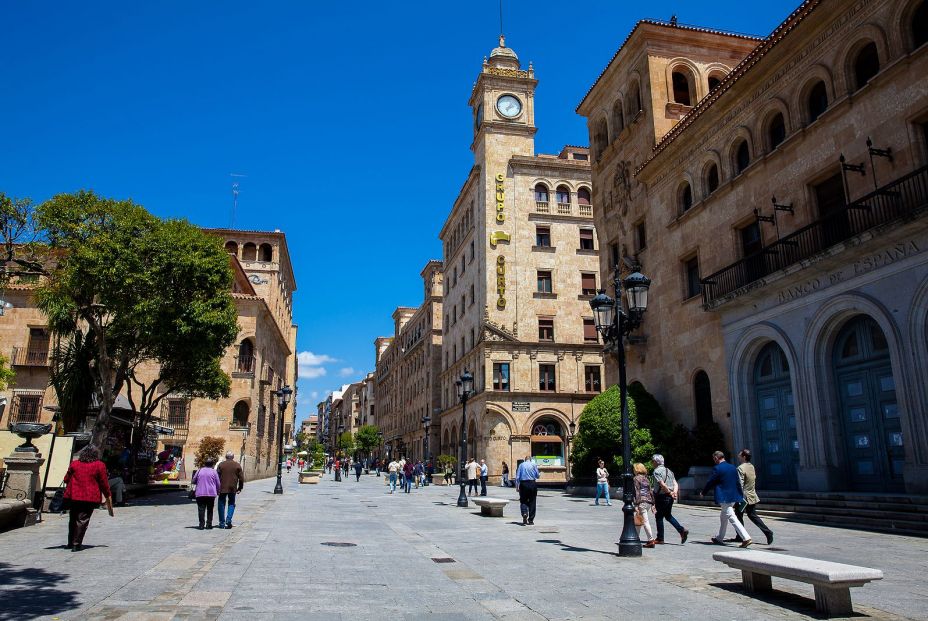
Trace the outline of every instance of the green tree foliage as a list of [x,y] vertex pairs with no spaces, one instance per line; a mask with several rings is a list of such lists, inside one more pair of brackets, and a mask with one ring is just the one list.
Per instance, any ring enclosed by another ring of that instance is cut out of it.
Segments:
[[15,377],[15,372],[9,367],[9,359],[0,354],[0,390],[6,390],[8,386],[12,383]]
[[60,409],[62,425],[65,431],[76,431],[89,410],[94,392],[94,379],[91,370],[97,349],[92,333],[85,334],[82,330],[76,329],[70,336],[64,338],[57,334],[51,356],[50,375],[50,383],[55,391]]
[[354,438],[350,431],[345,431],[339,436],[337,445],[344,455],[348,455],[354,451],[356,447]]
[[224,438],[213,436],[204,436],[201,440],[197,448],[195,455],[195,467],[202,467],[209,458],[218,462],[223,453],[225,442]]
[[717,450],[725,450],[726,444],[723,432],[716,422],[712,421],[700,424],[691,430],[682,425],[675,426],[664,450],[666,465],[679,477],[686,476],[691,466],[713,466],[712,453]]
[[449,465],[455,467],[457,463],[457,458],[451,455],[442,454],[437,457],[437,462],[440,468],[443,470]]
[[312,468],[316,470],[322,470],[325,461],[324,448],[321,444],[316,444],[314,452],[312,454]]
[[355,434],[355,442],[358,448],[369,456],[373,450],[379,445],[380,441],[379,429],[373,425],[362,425]]
[[[615,473],[622,469],[622,437],[620,403],[620,394],[617,386],[613,386],[590,401],[584,408],[579,419],[577,434],[574,439],[570,458],[573,465],[574,477],[591,477],[595,471],[597,459],[603,459],[607,465],[612,464]],[[648,463],[654,451],[650,431],[638,425],[635,400],[629,398],[628,403],[633,461]]]

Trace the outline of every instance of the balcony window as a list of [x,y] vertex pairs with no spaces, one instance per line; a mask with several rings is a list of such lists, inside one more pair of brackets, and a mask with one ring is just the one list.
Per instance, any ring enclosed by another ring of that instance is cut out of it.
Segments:
[[510,363],[493,363],[493,389],[499,391],[510,391]]
[[594,242],[594,233],[592,229],[580,229],[579,233],[580,245],[580,250],[587,250],[591,251],[595,249]]
[[263,243],[259,248],[259,260],[263,262],[269,262],[273,261],[273,249],[271,245],[267,243]]
[[700,282],[698,259],[697,257],[693,257],[683,262],[686,289],[685,291],[687,300],[700,294],[702,290],[702,286]]
[[535,198],[536,202],[542,202],[547,203],[549,200],[549,196],[547,187],[542,184],[537,184],[535,187]]
[[581,273],[581,295],[596,295],[596,277],[595,273]]
[[539,364],[539,391],[556,391],[555,368],[555,364]]
[[599,365],[586,365],[584,370],[585,388],[586,392],[601,392],[601,370]]
[[537,272],[537,291],[540,293],[553,293],[552,271],[541,271],[541,270]]
[[570,193],[569,189],[564,186],[559,186],[556,190],[556,201],[560,204],[570,204]]
[[681,212],[685,213],[687,211],[693,206],[693,199],[692,190],[688,182],[683,182],[679,190],[679,199]]
[[750,151],[746,140],[741,140],[737,145],[735,149],[734,166],[736,174],[740,174],[750,165]]
[[538,317],[538,335],[539,341],[554,341],[554,320],[550,317]]
[[240,401],[235,404],[233,411],[232,422],[231,426],[237,428],[247,428],[250,411],[248,403],[244,401]]

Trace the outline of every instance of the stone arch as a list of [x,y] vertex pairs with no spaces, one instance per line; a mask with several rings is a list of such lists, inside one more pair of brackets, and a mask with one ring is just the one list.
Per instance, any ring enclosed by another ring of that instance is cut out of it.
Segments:
[[232,422],[231,426],[243,428],[249,426],[250,410],[249,400],[243,399],[235,403],[232,413]]
[[[722,183],[723,178],[722,173],[723,168],[718,151],[709,150],[700,170],[700,191],[703,198],[707,197],[719,189]],[[714,188],[711,184],[711,178],[712,166],[715,166],[715,171],[716,175]]]
[[873,23],[861,24],[855,29],[849,42],[844,45],[838,57],[841,63],[841,72],[835,79],[842,84],[840,91],[851,93],[860,89],[862,85],[857,84],[855,77],[855,62],[858,55],[863,48],[871,42],[875,45],[879,63],[879,71],[883,70],[890,63],[891,55],[885,31],[881,26]]
[[[758,122],[755,128],[755,135],[760,137],[758,146],[755,151],[760,155],[761,151],[768,154],[772,151],[789,137],[792,131],[792,126],[787,102],[782,99],[775,97],[770,100],[767,105],[767,109],[762,114],[758,116]],[[775,145],[771,135],[771,126],[775,119],[777,114],[782,115],[784,130],[784,135],[782,140]]]
[[258,259],[263,262],[273,262],[273,247],[268,243],[263,243],[259,246],[258,253]]
[[690,383],[692,388],[693,410],[696,424],[707,423],[714,421],[712,402],[711,381],[706,371],[702,368],[696,368],[691,376]]
[[[887,341],[892,372],[897,381],[896,399],[900,409],[900,416],[904,437],[914,438],[917,425],[913,420],[914,405],[911,388],[915,381],[910,375],[911,370],[905,362],[902,333],[886,306],[871,296],[858,292],[848,292],[825,301],[808,322],[803,340],[804,346],[802,357],[805,376],[804,388],[807,392],[811,410],[821,414],[822,435],[833,472],[839,479],[844,477],[843,463],[845,452],[843,446],[843,430],[836,414],[839,409],[836,396],[837,391],[832,370],[832,355],[837,337],[848,321],[860,315],[866,315],[877,323]],[[906,464],[911,463],[916,445],[913,441],[906,450]]]
[[516,430],[520,428],[513,415],[504,408],[488,402],[484,415],[486,418],[492,415],[500,417],[506,424],[509,427],[510,433],[516,433]]
[[[665,75],[668,101],[690,106],[695,106],[697,102],[705,96],[701,74],[699,67],[689,59],[678,57],[670,60],[666,66]],[[681,84],[675,83],[675,73],[685,78],[688,89],[686,95],[686,102],[677,100],[678,95],[684,95],[680,90]]]
[[445,428],[442,437],[441,454],[449,454],[450,452],[451,441],[450,438],[450,432],[448,428]]
[[225,249],[227,253],[235,255],[237,258],[238,254],[238,245],[236,241],[232,240],[228,240],[225,244]]
[[[747,170],[753,163],[756,157],[756,150],[754,146],[754,141],[750,129],[744,126],[740,126],[735,131],[731,139],[728,155],[728,163],[731,174],[731,178],[735,178]],[[746,161],[742,159],[746,153]]]
[[[721,63],[711,63],[705,67],[703,71],[706,77],[705,93],[708,95],[711,92],[724,80],[731,71],[730,67]],[[716,79],[718,83],[715,82]]]
[[[912,0],[907,3],[898,3],[891,22],[895,36],[890,38],[894,46],[898,47],[895,53],[902,54],[912,52],[928,42],[928,0]],[[922,26],[917,34],[921,37],[921,41],[916,39],[916,26]]]
[[611,123],[611,140],[615,141],[625,128],[625,116],[624,103],[622,97],[618,97],[614,103],[612,108]]
[[835,100],[835,89],[833,77],[830,69],[820,64],[816,64],[809,67],[806,78],[801,87],[797,90],[793,103],[793,114],[794,118],[800,119],[803,125],[808,125],[818,118],[812,119],[810,115],[809,98],[812,91],[819,82],[823,83],[827,100],[826,112]]
[[[910,346],[913,377],[922,378],[928,377],[928,276],[919,285],[915,291],[909,313],[908,342]],[[912,434],[910,444],[915,460],[918,465],[928,464],[928,421],[912,417]],[[928,383],[921,381],[911,386],[913,394],[912,401],[916,404],[928,404]],[[924,489],[916,493],[926,493]]]
[[695,203],[695,195],[693,185],[688,174],[684,173],[684,179],[679,181],[674,191],[674,203],[676,215],[681,215],[691,209]]
[[533,412],[530,416],[526,418],[522,432],[525,435],[530,435],[533,428],[537,421],[545,417],[549,417],[557,419],[566,431],[570,422],[570,418],[567,414],[556,408],[544,408]]
[[536,202],[546,202],[550,203],[551,185],[550,183],[544,180],[538,180],[533,184],[532,189]]
[[257,246],[252,242],[246,242],[242,247],[242,252],[241,259],[244,261],[255,261],[257,258]]
[[641,91],[641,86],[643,82],[640,75],[637,71],[629,73],[625,97],[626,109],[626,125],[636,119],[639,113],[643,111],[643,99]]

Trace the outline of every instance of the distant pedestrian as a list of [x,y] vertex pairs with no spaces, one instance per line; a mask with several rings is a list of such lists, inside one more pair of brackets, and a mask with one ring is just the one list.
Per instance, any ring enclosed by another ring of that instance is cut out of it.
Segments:
[[672,507],[678,496],[678,484],[672,471],[664,465],[664,456],[655,453],[652,458],[653,471],[652,476],[654,483],[653,489],[655,501],[657,532],[656,544],[664,544],[664,518],[677,530],[681,537],[681,544],[686,542],[689,532],[672,516]]
[[488,469],[488,467],[484,459],[480,459],[480,479],[481,489],[480,496],[487,496]]
[[468,485],[468,495],[476,495],[478,492],[478,484],[479,480],[478,477],[479,467],[473,457],[471,457],[468,462],[466,468],[466,477]]
[[414,465],[410,462],[406,462],[403,467],[404,481],[404,490],[406,494],[410,493],[415,470]]
[[234,458],[234,452],[226,452],[225,459],[216,469],[220,482],[218,499],[219,527],[229,529],[233,527],[232,520],[235,510],[237,493],[241,493],[245,481],[242,467]]
[[772,544],[774,536],[772,531],[756,513],[756,507],[760,500],[756,490],[756,472],[751,460],[752,455],[750,449],[743,449],[738,455],[741,463],[738,467],[738,474],[744,497],[744,503],[735,506],[736,516],[741,524],[745,524],[743,517],[746,513],[748,517],[765,535],[768,545]]
[[106,503],[109,514],[113,517],[112,495],[108,482],[106,466],[99,460],[99,451],[91,444],[80,451],[78,458],[70,463],[64,478],[66,486],[63,497],[70,501],[68,536],[67,547],[76,552],[82,549],[85,535],[93,512],[100,504],[102,497]]
[[354,465],[354,468],[356,476],[356,482],[359,482],[363,467],[361,462],[357,461]]
[[533,525],[536,513],[537,493],[537,481],[540,476],[538,469],[530,456],[526,456],[525,460],[518,466],[516,476],[515,484],[519,492],[520,504],[520,509],[523,520],[523,525]]
[[115,466],[112,468],[107,468],[108,483],[110,487],[114,504],[117,507],[124,507],[128,505],[125,500],[126,488],[124,480],[117,471],[117,467]]
[[454,473],[454,466],[449,462],[445,464],[444,475],[444,480],[446,485],[451,485],[453,479]]
[[429,460],[426,464],[425,469],[425,485],[432,485],[433,481],[434,471],[435,471],[433,461]]
[[212,529],[213,514],[215,503],[221,484],[219,476],[215,469],[216,459],[208,458],[203,465],[194,474],[192,482],[195,486],[195,494],[198,511],[199,524],[198,529]]
[[413,475],[416,489],[420,488],[420,485],[424,484],[424,466],[420,459],[415,463]]
[[377,477],[380,477],[381,471],[381,461],[382,460],[379,459],[375,460],[375,473]]
[[392,460],[388,465],[390,492],[392,494],[396,491],[397,479],[401,470],[401,466],[396,460]]
[[650,514],[653,510],[654,504],[654,498],[652,493],[650,480],[648,479],[646,467],[640,463],[636,463],[633,467],[635,475],[633,480],[635,497],[634,502],[636,510],[635,522],[639,529],[643,527],[647,536],[647,540],[642,546],[646,548],[651,548],[655,547],[655,542],[652,528],[650,522]]
[[503,487],[509,487],[509,468],[507,463],[504,460],[502,463],[502,483]]
[[717,536],[710,539],[718,545],[723,545],[727,527],[730,523],[742,540],[741,547],[749,547],[753,542],[749,535],[737,518],[733,507],[744,500],[737,469],[726,461],[723,451],[716,451],[713,455],[713,460],[716,464],[711,475],[702,491],[702,495],[708,494],[710,490],[714,490],[715,501],[720,507],[720,528]]
[[608,479],[609,473],[605,466],[604,460],[600,459],[596,471],[597,481],[597,485],[595,501],[595,505],[599,505],[599,500],[601,493],[605,499],[607,506],[612,506]]

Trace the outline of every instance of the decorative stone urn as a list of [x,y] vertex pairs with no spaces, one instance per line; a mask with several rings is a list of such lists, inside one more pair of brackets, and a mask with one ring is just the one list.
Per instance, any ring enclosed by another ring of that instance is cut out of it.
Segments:
[[51,432],[52,424],[45,424],[21,422],[12,425],[11,430],[17,435],[26,440],[23,444],[15,448],[13,452],[26,453],[38,453],[38,448],[32,444],[32,439],[40,437]]

